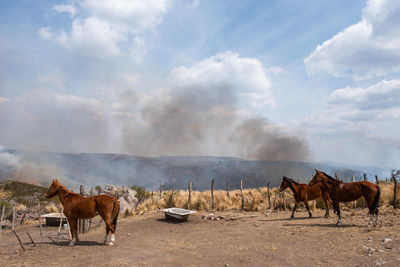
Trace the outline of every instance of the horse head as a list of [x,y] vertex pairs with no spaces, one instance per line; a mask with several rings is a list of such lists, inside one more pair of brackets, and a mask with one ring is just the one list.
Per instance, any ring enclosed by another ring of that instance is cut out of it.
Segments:
[[62,186],[60,182],[56,179],[54,180],[53,178],[52,185],[51,183],[49,190],[45,193],[47,194],[45,194],[47,198],[51,198],[58,194],[58,192],[61,186]]
[[287,188],[289,187],[289,183],[286,176],[283,176],[282,181],[280,185],[279,192],[281,192]]
[[312,179],[310,180],[309,185],[310,186],[312,186],[323,180],[323,173],[320,171],[316,169],[315,170],[316,172]]

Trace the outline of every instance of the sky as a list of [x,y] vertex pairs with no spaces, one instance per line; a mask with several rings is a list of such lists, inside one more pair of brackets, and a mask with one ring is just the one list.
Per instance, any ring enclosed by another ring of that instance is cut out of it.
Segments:
[[0,3],[0,144],[3,148],[74,153],[122,153],[145,156],[186,155],[229,156],[255,160],[289,160],[311,162],[335,162],[398,168],[400,159],[400,126],[398,122],[400,115],[400,15],[400,2],[387,0],[339,1],[320,0],[292,1],[132,0],[88,0],[54,1],[6,0]]

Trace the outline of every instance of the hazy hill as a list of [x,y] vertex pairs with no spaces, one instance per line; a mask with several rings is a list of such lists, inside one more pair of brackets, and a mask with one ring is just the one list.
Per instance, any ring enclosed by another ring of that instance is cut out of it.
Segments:
[[336,172],[343,179],[347,179],[354,175],[359,179],[365,171],[371,180],[376,173],[380,176],[386,173],[385,169],[374,167],[366,167],[348,166],[332,163],[312,163],[281,161],[251,161],[226,157],[186,156],[168,156],[153,158],[116,154],[92,154],[88,153],[76,154],[41,152],[31,152],[11,150],[3,150],[2,154],[7,153],[7,158],[10,162],[0,164],[0,180],[10,179],[29,182],[48,186],[53,178],[57,178],[68,186],[76,190],[81,183],[88,186],[109,184],[124,185],[136,185],[143,186],[149,189],[157,189],[161,180],[164,189],[170,189],[172,186],[177,189],[187,188],[187,182],[192,181],[196,190],[209,189],[211,180],[215,177],[215,187],[224,189],[228,179],[231,189],[239,188],[241,178],[245,187],[252,187],[265,186],[268,180],[273,187],[279,185],[282,174],[303,181],[309,180],[314,173],[314,169],[320,169],[332,175]]

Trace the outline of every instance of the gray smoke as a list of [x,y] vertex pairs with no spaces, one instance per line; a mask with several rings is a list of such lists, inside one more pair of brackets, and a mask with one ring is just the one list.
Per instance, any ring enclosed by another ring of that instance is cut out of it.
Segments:
[[[266,117],[243,116],[239,108],[238,96],[227,83],[207,88],[198,84],[184,88],[174,88],[165,92],[166,98],[149,101],[140,114],[140,120],[144,122],[140,126],[133,120],[123,120],[122,140],[129,153],[147,156],[172,155],[198,155],[231,156],[254,160],[280,160],[303,161],[307,160],[309,153],[307,144],[302,137],[291,135],[288,129],[273,124]],[[135,105],[134,101],[129,105]]]

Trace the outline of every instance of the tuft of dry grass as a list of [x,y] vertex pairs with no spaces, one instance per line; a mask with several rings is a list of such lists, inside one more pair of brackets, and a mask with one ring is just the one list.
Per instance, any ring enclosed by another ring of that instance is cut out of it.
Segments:
[[[175,191],[172,199],[174,207],[183,208],[187,208],[200,211],[205,210],[212,210],[211,203],[211,191],[192,191],[191,200],[188,208],[188,191],[184,190]],[[244,202],[244,210],[249,211],[265,211],[269,208],[268,199],[268,189],[266,187],[255,189],[247,189],[243,190]],[[214,190],[214,210],[220,211],[227,210],[240,210],[242,201],[240,190],[233,190],[229,192],[229,198],[225,190]],[[171,207],[171,192],[166,191],[162,194],[161,198],[156,194],[140,203],[136,210],[136,214],[140,215],[157,210]],[[279,192],[279,188],[270,188],[271,209],[280,210],[284,209],[283,193],[285,198],[286,208],[291,210],[295,202],[292,192],[288,189],[283,192]],[[380,183],[381,193],[380,206],[386,206],[391,205],[393,198],[393,183]],[[322,199],[308,202],[311,210],[320,209],[326,209]],[[356,201],[358,209],[366,207],[366,203],[363,197]],[[350,208],[354,208],[354,202],[341,203],[341,205]],[[397,190],[397,202],[400,206],[400,187]],[[298,207],[305,207],[302,203]]]

